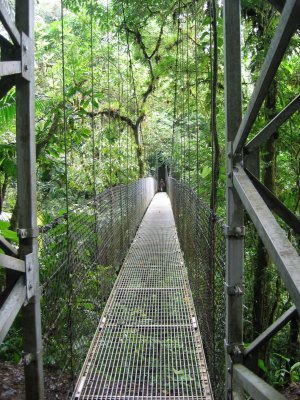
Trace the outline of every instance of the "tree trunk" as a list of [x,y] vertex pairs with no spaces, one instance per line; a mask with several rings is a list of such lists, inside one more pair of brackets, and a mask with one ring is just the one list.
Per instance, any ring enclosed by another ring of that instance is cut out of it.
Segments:
[[[5,171],[4,176],[4,181],[1,188],[1,186],[0,187],[0,214],[2,213],[2,209],[6,194],[6,192],[8,184],[9,178],[7,173]],[[1,185],[1,181],[0,184]]]
[[10,221],[10,225],[9,229],[15,231],[16,231],[18,223],[18,205],[17,200],[16,200],[12,213],[12,215]]
[[137,147],[137,155],[139,170],[139,178],[143,178],[144,176],[144,172],[145,168],[143,156],[143,146],[139,145]]

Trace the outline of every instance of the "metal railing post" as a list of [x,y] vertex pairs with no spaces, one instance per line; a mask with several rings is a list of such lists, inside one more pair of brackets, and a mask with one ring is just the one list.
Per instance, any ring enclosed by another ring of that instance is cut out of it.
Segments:
[[233,156],[232,145],[241,122],[241,70],[240,37],[240,0],[224,0],[224,25],[225,47],[225,101],[226,123],[226,167],[227,177],[226,200],[227,215],[226,238],[226,281],[225,285],[226,303],[226,335],[225,339],[226,357],[226,399],[242,398],[242,388],[237,383],[233,382],[233,364],[239,362],[242,356],[243,334],[243,269],[244,247],[243,206],[235,189],[232,182],[233,170],[235,163],[241,161],[242,155]]
[[[38,264],[37,237],[38,232],[37,225],[36,196],[36,156],[34,102],[34,47],[33,43],[34,35],[34,0],[16,0],[16,26],[22,34],[21,52],[25,53],[23,58],[22,69],[28,72],[27,80],[22,77],[18,77],[16,85],[16,108],[17,112],[16,123],[17,147],[17,169],[18,191],[18,215],[20,243],[20,258],[25,259],[31,255],[31,270],[33,270],[31,289],[33,294],[28,301],[27,305],[23,308],[24,350],[26,390],[26,399],[31,400],[44,399],[43,383],[42,349],[39,274]],[[27,36],[26,42],[23,33]]]

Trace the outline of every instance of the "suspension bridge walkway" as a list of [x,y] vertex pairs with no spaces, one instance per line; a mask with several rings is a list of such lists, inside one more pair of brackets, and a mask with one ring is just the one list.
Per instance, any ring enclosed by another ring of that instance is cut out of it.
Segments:
[[[107,116],[109,121],[101,127],[102,134],[106,131],[108,142],[115,142],[109,120],[113,114],[130,127],[136,142],[138,159],[144,151],[139,136],[145,116],[144,105],[160,78],[153,69],[154,59],[159,63],[164,26],[161,27],[156,47],[148,56],[142,36],[127,24],[125,4],[121,8],[126,44],[118,62],[127,59],[129,79],[127,97],[122,99],[123,83],[119,85],[119,107],[105,108],[114,103],[110,86],[110,46],[119,47],[119,37],[110,43],[111,31],[107,21],[107,38],[100,45],[107,43],[107,98],[94,98],[94,68],[93,27],[98,20],[94,18],[91,3],[91,111],[86,111],[80,96],[74,103],[76,119],[70,115],[66,100],[66,93],[73,93],[65,79],[64,2],[61,2],[63,121],[56,124],[63,127],[66,213],[41,230],[37,226],[36,143],[34,117],[35,113],[34,0],[18,0],[11,2],[0,0],[0,20],[6,36],[1,35],[0,100],[16,87],[16,169],[16,179],[19,249],[0,235],[0,264],[5,270],[0,276],[0,345],[5,338],[18,314],[22,310],[24,376],[27,400],[33,400],[58,399],[55,385],[49,384],[49,364],[56,369],[57,382],[65,382],[65,399],[69,393],[74,400],[193,399],[238,400],[247,397],[256,400],[283,400],[284,396],[259,375],[260,352],[280,331],[282,343],[297,342],[300,301],[299,215],[284,204],[260,179],[260,150],[270,138],[276,139],[281,128],[299,109],[300,97],[299,93],[274,116],[276,103],[266,114],[263,105],[269,94],[274,92],[273,83],[285,84],[282,71],[278,74],[292,38],[299,30],[300,0],[268,0],[278,12],[274,33],[259,74],[243,117],[242,87],[241,18],[241,0],[224,0],[222,14],[224,25],[224,69],[226,174],[226,224],[222,222],[185,181],[188,174],[189,185],[196,179],[199,189],[201,150],[199,135],[206,117],[198,115],[199,45],[207,52],[206,33],[197,32],[199,8],[203,9],[202,2],[179,3],[172,20],[177,20],[177,41],[167,49],[176,48],[175,75],[173,136],[172,141],[171,170],[178,173],[178,180],[168,176],[168,194],[155,194],[157,183],[154,178],[142,178],[135,182],[131,181],[132,148],[127,135],[126,180],[120,178],[118,186],[114,186],[111,174],[109,187],[100,193],[94,190],[92,202],[69,209],[68,140],[69,125],[82,124],[81,106],[87,118],[83,126],[90,125],[93,168],[96,158],[105,163],[95,145],[96,117]],[[256,305],[268,299],[269,294],[258,290],[253,294],[248,271],[244,267],[244,251],[255,236],[268,256],[264,270],[271,259],[274,266],[274,285],[282,291],[285,304],[272,318],[266,317],[267,326],[247,334],[251,343],[244,347],[244,333],[253,319]],[[149,67],[150,86],[142,96],[140,115],[134,124],[129,117],[139,112],[129,41],[129,32],[140,48]],[[222,112],[223,104],[217,107],[217,69],[211,61],[211,111]],[[194,44],[195,69],[189,54],[189,40]],[[212,159],[218,160],[216,140],[212,140]],[[244,211],[253,233],[249,236],[245,229]],[[190,98],[195,92],[195,112],[191,113]],[[263,128],[257,132],[263,121],[261,113],[269,115]],[[195,157],[190,158],[190,145],[195,142]],[[213,56],[212,46],[219,46],[213,33],[210,48]],[[214,138],[215,122],[212,116],[210,129]],[[196,160],[196,173],[192,175],[191,162]],[[195,28],[195,39],[191,38],[191,20]],[[99,64],[99,75],[103,81],[103,64]],[[291,140],[284,129],[279,136]],[[207,138],[203,135],[203,149],[207,150]],[[92,170],[94,185],[96,190],[96,170]],[[296,357],[298,347],[294,346],[292,358]],[[120,139],[126,130],[119,126]],[[93,108],[99,99],[99,112]],[[140,177],[144,176],[140,159]],[[212,29],[218,18],[211,19]],[[124,107],[126,116],[118,114]],[[292,334],[286,334],[288,323]],[[130,97],[136,101],[132,109]],[[113,286],[120,264],[121,270]],[[84,89],[88,74],[85,70]],[[107,1],[107,20],[110,14]]]
[[157,193],[152,201],[143,219],[128,253],[101,318],[73,395],[73,400],[102,399],[212,399],[209,376],[186,269],[181,252],[170,201],[166,193]]

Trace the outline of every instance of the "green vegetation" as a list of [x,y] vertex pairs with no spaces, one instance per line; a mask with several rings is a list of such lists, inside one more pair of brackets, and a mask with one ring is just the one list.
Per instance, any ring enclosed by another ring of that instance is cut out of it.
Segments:
[[[38,225],[46,225],[59,216],[64,216],[68,205],[72,210],[84,206],[108,187],[131,182],[155,172],[156,162],[171,165],[172,175],[186,181],[223,218],[225,214],[225,133],[223,42],[222,9],[218,1],[197,0],[185,3],[171,0],[120,1],[112,0],[107,5],[104,1],[65,0],[63,35],[59,3],[41,2],[36,18],[36,139],[38,183]],[[245,342],[248,343],[291,306],[291,301],[251,223],[247,220],[245,320]],[[263,182],[296,215],[300,216],[300,113],[298,112],[271,137],[262,150],[261,176]],[[247,105],[279,17],[275,9],[263,0],[243,0],[242,7],[243,106]],[[15,94],[13,90],[0,101],[0,209],[11,221],[0,221],[0,234],[16,243],[17,212],[16,200]],[[268,347],[262,349],[258,366],[262,375],[278,387],[300,380],[299,325],[296,321],[277,335]],[[253,130],[253,136],[300,92],[300,37],[298,33],[293,38]],[[96,263],[94,271],[89,271],[90,283],[81,293],[76,312],[88,313],[91,319],[95,318],[95,309],[102,310],[109,292],[105,292],[101,306],[92,303],[96,279],[104,283],[105,291],[112,286],[117,273],[104,263]],[[8,337],[0,352],[1,359],[18,361],[20,345],[19,332],[20,324],[17,320],[14,330]],[[48,244],[46,248],[41,247],[41,276],[49,276],[52,259],[61,255]],[[294,245],[300,250],[300,240],[289,228],[282,225]],[[85,252],[80,265],[88,265],[93,256]],[[59,360],[51,356],[46,363],[61,367]],[[74,214],[74,218],[90,219],[91,213]],[[91,333],[86,326],[82,333],[82,338]],[[91,227],[89,240],[97,240]],[[53,336],[51,346],[60,349]],[[182,371],[174,371],[183,381]],[[62,234],[65,228],[63,223],[58,226]],[[5,285],[0,275],[0,289]],[[62,313],[68,314],[66,303]],[[52,288],[63,292],[66,288]]]

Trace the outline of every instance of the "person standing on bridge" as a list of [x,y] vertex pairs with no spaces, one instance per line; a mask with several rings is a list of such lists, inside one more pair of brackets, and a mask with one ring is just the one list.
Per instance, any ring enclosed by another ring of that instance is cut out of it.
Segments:
[[165,183],[163,178],[161,178],[159,184],[159,191],[161,192],[165,191]]

